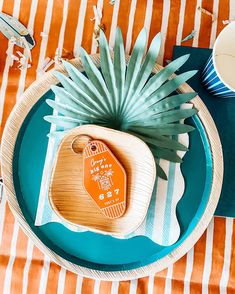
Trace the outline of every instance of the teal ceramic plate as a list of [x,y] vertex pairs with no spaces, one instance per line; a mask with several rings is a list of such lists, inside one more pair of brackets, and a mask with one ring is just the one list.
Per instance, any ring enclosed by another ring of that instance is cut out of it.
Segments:
[[172,249],[178,246],[191,231],[193,229],[205,208],[210,194],[210,184],[212,180],[212,162],[211,153],[205,131],[197,115],[189,122],[196,127],[196,130],[190,134],[190,151],[188,152],[182,165],[182,170],[185,178],[186,188],[184,195],[178,205],[177,212],[181,228],[181,236],[179,241],[173,246],[165,247],[159,246],[145,237],[135,237],[129,240],[120,240],[111,237],[93,233],[74,233],[58,223],[52,223],[39,227],[35,227],[34,223],[38,201],[39,190],[48,141],[46,136],[49,132],[49,124],[43,120],[43,116],[50,114],[51,110],[44,101],[53,95],[53,92],[49,92],[43,96],[30,112],[20,130],[15,147],[13,167],[14,173],[14,184],[17,198],[21,208],[27,221],[31,226],[32,230],[40,237],[47,246],[63,257],[77,264],[101,270],[114,270],[131,269],[148,264],[172,251]]
[[[26,92],[21,102],[12,114],[4,133],[2,150],[3,160],[3,174],[11,208],[27,234],[36,242],[39,247],[55,261],[69,269],[86,276],[107,279],[127,279],[148,275],[151,271],[160,270],[186,253],[194,244],[204,231],[214,213],[220,192],[223,172],[222,163],[222,158],[219,139],[212,120],[200,99],[196,101],[206,114],[205,118],[212,128],[214,136],[212,144],[203,125],[200,113],[187,121],[196,128],[190,134],[190,147],[181,166],[186,185],[184,194],[177,206],[177,216],[180,224],[181,232],[180,238],[174,245],[165,247],[156,244],[146,237],[139,236],[124,240],[90,232],[78,233],[69,230],[59,223],[51,223],[38,227],[34,226],[42,174],[48,142],[49,124],[43,120],[43,116],[51,114],[51,109],[44,100],[54,97],[52,91],[45,91],[43,96],[38,93],[42,81]],[[48,90],[50,84],[57,83],[51,73],[44,78]],[[215,164],[215,160],[219,157],[221,161]],[[215,172],[215,168],[219,168],[219,172]]]

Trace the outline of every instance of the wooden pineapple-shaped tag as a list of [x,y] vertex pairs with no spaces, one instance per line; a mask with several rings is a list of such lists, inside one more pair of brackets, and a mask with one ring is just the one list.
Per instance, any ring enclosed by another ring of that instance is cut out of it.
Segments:
[[99,140],[92,140],[92,138],[83,150],[83,155],[84,169],[83,179],[84,187],[90,196],[91,196],[105,216],[112,219],[120,217],[124,214],[126,207],[126,174],[124,169],[120,163],[105,144],[105,143]]

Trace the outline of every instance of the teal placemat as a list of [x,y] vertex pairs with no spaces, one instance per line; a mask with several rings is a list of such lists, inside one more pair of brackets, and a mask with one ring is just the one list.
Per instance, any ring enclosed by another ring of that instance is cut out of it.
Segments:
[[224,177],[222,190],[220,199],[215,215],[220,216],[235,217],[235,98],[230,98],[224,99],[215,97],[209,93],[207,91],[201,84],[201,73],[212,51],[211,49],[197,48],[182,46],[174,46],[173,59],[175,59],[185,54],[190,53],[190,58],[177,73],[184,72],[188,70],[197,69],[198,73],[188,81],[189,85],[197,92],[209,110],[214,120],[218,130],[222,144],[224,159]]

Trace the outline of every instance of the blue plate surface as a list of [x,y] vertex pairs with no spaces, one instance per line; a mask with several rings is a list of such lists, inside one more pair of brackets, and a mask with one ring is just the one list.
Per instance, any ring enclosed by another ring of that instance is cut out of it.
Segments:
[[44,243],[48,247],[64,258],[76,264],[90,268],[106,271],[117,271],[137,268],[151,263],[168,254],[182,243],[191,233],[199,221],[203,213],[209,198],[212,179],[212,159],[210,147],[207,136],[200,119],[196,116],[188,120],[188,123],[195,126],[195,131],[190,133],[190,148],[185,157],[182,166],[182,171],[184,175],[186,185],[185,192],[177,207],[177,214],[181,229],[181,235],[178,241],[174,245],[166,247],[160,246],[143,236],[136,237],[126,240],[122,240],[111,237],[89,232],[81,233],[76,233],[69,230],[62,225],[57,223],[51,223],[38,227],[34,226],[43,169],[48,141],[47,135],[49,132],[49,124],[42,119],[46,115],[51,114],[51,108],[45,103],[45,99],[53,98],[53,94],[50,90],[35,104],[26,118],[19,132],[14,152],[13,165],[13,173],[14,185],[18,201],[25,218],[33,231]]

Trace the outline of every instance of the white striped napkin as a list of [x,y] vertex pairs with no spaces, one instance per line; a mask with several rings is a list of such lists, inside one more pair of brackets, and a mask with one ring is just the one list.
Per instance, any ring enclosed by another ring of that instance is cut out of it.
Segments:
[[[166,161],[161,159],[160,163],[168,177],[168,181],[162,180],[161,178],[157,177],[149,208],[145,219],[139,228],[135,231],[127,236],[123,236],[123,238],[128,238],[140,235],[143,235],[149,238],[156,243],[160,245],[167,246],[174,244],[178,239],[180,235],[180,228],[176,214],[176,206],[183,195],[185,187],[184,179],[180,168],[180,164]],[[55,137],[49,139],[45,162],[42,179],[35,225],[39,226],[51,222],[58,222],[62,224],[72,231],[81,232],[87,231],[85,229],[78,226],[72,225],[59,218],[51,208],[48,198],[48,192],[52,169],[53,164],[58,146],[63,136],[63,135]],[[188,146],[189,140],[188,134],[180,134],[178,140],[186,146]],[[177,152],[182,158],[185,152]],[[187,108],[192,106],[187,104]]]

